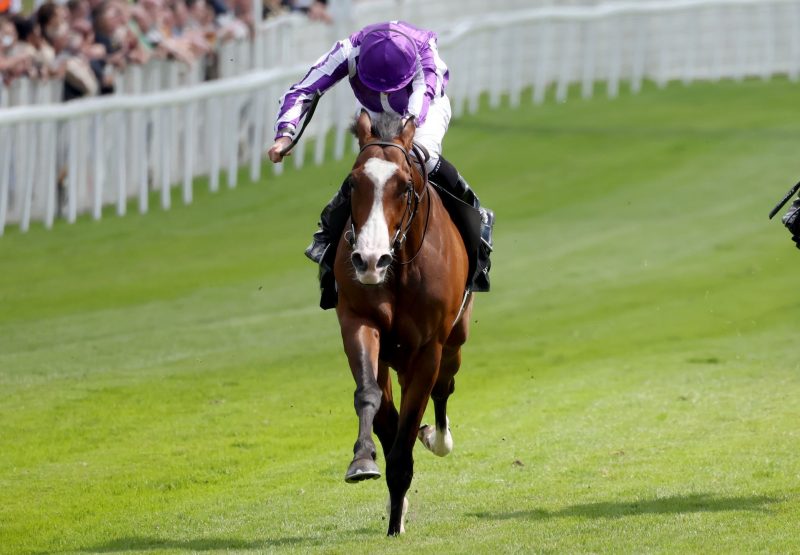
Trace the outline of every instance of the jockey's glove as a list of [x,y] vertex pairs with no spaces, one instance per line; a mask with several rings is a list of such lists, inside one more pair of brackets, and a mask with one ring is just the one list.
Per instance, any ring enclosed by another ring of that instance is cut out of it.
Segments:
[[800,198],[797,198],[792,204],[790,208],[782,218],[783,223],[792,234],[792,239],[800,250]]

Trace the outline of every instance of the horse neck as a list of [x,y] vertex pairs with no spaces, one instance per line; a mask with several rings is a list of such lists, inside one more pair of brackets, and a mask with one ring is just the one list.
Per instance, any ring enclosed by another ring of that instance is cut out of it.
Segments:
[[433,188],[426,182],[421,189],[420,200],[414,219],[407,233],[407,238],[401,249],[401,255],[400,260],[407,261],[414,259],[414,263],[419,260],[418,252],[423,248],[423,243],[429,240],[437,233],[435,229],[435,221],[439,219],[437,215],[438,210],[442,209],[441,201],[433,193]]

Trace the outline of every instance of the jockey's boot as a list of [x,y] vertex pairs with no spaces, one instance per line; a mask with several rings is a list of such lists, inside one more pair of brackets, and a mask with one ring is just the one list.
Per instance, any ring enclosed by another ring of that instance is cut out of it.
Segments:
[[493,211],[482,206],[477,196],[463,177],[449,161],[440,156],[437,166],[429,175],[429,179],[442,187],[450,193],[479,211],[481,220],[480,234],[481,238],[481,245],[478,251],[478,256],[476,272],[472,277],[470,289],[475,292],[486,292],[490,291],[489,273],[491,266],[490,255],[493,249],[493,242],[492,235],[495,218]]
[[330,201],[323,209],[320,216],[319,229],[313,236],[312,242],[304,252],[307,257],[319,265],[319,275],[321,294],[320,307],[324,309],[335,308],[338,298],[333,271],[336,247],[350,213],[350,189],[347,179]]

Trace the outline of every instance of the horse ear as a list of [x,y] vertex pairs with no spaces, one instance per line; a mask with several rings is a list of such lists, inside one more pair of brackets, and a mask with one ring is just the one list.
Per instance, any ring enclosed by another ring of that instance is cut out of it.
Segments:
[[370,116],[366,110],[362,110],[354,125],[355,134],[359,142],[359,146],[362,147],[369,142],[372,137],[372,124]]
[[400,139],[404,147],[407,151],[411,151],[414,136],[416,131],[416,124],[414,118],[408,118],[404,125],[400,135]]

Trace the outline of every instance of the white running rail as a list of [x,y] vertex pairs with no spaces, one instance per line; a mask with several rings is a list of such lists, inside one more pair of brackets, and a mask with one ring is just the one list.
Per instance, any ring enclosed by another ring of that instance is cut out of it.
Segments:
[[[377,0],[362,3],[334,2],[338,23],[331,28],[293,18],[266,22],[253,43],[233,44],[219,55],[236,66],[222,66],[223,79],[155,93],[127,94],[56,104],[0,108],[0,236],[8,224],[16,224],[25,232],[35,220],[50,228],[58,216],[74,223],[79,213],[89,212],[99,220],[104,206],[111,205],[123,216],[133,199],[141,212],[148,212],[151,192],[158,192],[162,209],[170,209],[173,188],[178,187],[184,204],[192,201],[194,177],[207,176],[211,191],[219,189],[221,173],[228,187],[236,187],[240,164],[247,163],[249,180],[261,180],[263,150],[272,138],[271,126],[279,96],[335,39],[367,23],[383,19],[401,18],[439,31],[442,56],[452,70],[448,89],[456,115],[478,109],[480,97],[487,92],[490,106],[497,106],[505,96],[515,106],[529,88],[534,102],[543,102],[550,94],[562,102],[575,84],[584,98],[593,95],[601,82],[609,96],[616,96],[624,82],[636,93],[646,79],[662,86],[672,80],[768,78],[783,74],[796,81],[800,72],[800,0],[678,0],[528,8],[530,3],[519,0],[497,0],[490,5],[482,0]],[[313,147],[313,162],[322,163],[330,147],[335,158],[341,158],[350,144],[346,130],[357,105],[344,82],[325,95],[292,160],[298,168],[306,162],[308,147]],[[53,92],[42,87],[42,99]],[[332,130],[332,145],[325,144]]]

